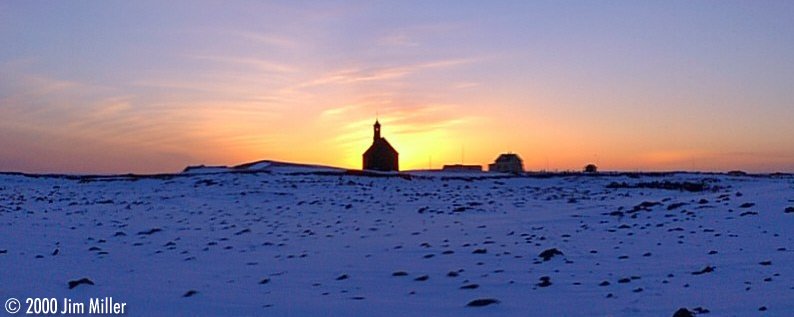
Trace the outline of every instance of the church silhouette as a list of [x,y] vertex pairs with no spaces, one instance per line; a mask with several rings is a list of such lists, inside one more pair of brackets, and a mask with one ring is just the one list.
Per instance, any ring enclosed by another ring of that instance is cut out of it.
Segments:
[[398,171],[399,167],[398,158],[399,154],[389,143],[385,138],[381,137],[381,126],[377,119],[374,125],[373,143],[363,154],[363,170],[390,171]]

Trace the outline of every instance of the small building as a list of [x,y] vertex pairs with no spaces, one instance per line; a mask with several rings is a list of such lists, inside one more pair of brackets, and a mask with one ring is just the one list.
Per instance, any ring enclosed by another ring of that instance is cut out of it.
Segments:
[[524,173],[523,161],[517,154],[511,153],[505,153],[507,154],[502,154],[496,159],[494,163],[489,164],[488,170],[491,172],[516,173]]
[[586,173],[597,173],[597,166],[594,164],[589,164],[585,166],[583,170],[585,174]]
[[451,172],[482,172],[482,166],[480,165],[471,165],[455,164],[453,165],[444,165],[442,169],[442,171]]
[[399,155],[397,151],[393,148],[385,138],[381,137],[381,124],[376,120],[374,127],[373,143],[363,154],[363,170],[388,171],[399,171],[399,166],[398,159]]

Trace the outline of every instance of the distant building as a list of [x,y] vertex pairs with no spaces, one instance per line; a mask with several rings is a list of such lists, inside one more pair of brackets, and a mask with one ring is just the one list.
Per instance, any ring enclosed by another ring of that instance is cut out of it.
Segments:
[[523,163],[522,159],[516,154],[510,153],[502,154],[496,159],[494,163],[489,164],[489,172],[519,173],[524,173]]
[[482,172],[482,166],[480,165],[471,165],[456,164],[452,165],[444,165],[441,171],[456,172]]
[[363,154],[363,170],[390,171],[399,171],[398,157],[398,153],[389,143],[386,139],[381,137],[381,124],[376,120],[374,127],[373,143]]
[[735,170],[727,172],[727,175],[732,176],[744,176],[748,175],[747,172],[746,172],[739,170]]
[[583,171],[586,173],[597,173],[597,166],[594,164],[589,164],[585,166]]

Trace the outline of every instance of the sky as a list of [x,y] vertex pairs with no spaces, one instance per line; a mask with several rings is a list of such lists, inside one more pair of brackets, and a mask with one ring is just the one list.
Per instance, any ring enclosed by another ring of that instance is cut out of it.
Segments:
[[187,165],[231,165],[265,159],[361,168],[361,155],[372,142],[372,125],[377,117],[383,125],[383,135],[400,153],[400,169],[440,168],[444,164],[489,164],[502,152],[519,153],[528,170],[579,170],[587,163],[596,163],[600,170],[631,171],[697,170],[706,171],[794,172],[794,1],[0,1],[0,155],[0,171],[79,173],[148,173],[181,171]]

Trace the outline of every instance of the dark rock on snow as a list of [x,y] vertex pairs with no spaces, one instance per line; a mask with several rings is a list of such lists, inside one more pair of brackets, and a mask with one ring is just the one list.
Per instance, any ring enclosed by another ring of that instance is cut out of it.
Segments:
[[487,253],[487,249],[483,248],[481,249],[476,249],[471,253],[476,254],[485,254]]
[[685,308],[680,308],[674,313],[673,317],[694,317],[694,315],[692,312]]
[[537,256],[541,258],[545,261],[548,261],[552,258],[557,255],[563,255],[563,253],[559,250],[555,248],[551,248],[543,251]]
[[487,306],[492,304],[496,304],[500,303],[500,301],[495,299],[487,298],[485,299],[478,299],[470,301],[467,305],[469,307],[480,307]]
[[714,267],[710,266],[706,266],[706,267],[699,271],[693,272],[692,271],[692,275],[701,275],[706,273],[710,273],[714,271]]
[[82,278],[78,280],[73,280],[68,282],[69,289],[73,289],[78,286],[83,284],[90,285],[95,285],[94,282],[87,278]]
[[145,231],[138,232],[138,235],[149,235],[162,231],[162,229],[158,228],[155,228]]

